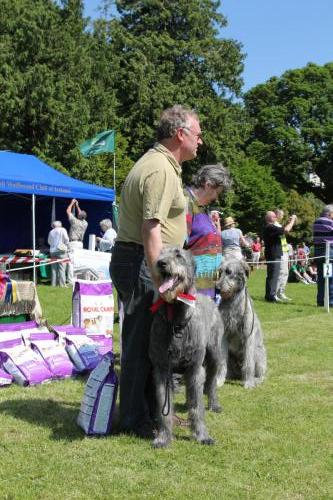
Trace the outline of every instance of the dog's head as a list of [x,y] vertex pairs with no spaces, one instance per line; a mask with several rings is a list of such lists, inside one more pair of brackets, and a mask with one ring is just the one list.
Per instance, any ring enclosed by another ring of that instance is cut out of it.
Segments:
[[245,261],[236,259],[225,259],[221,265],[219,271],[219,278],[216,284],[216,286],[220,291],[222,299],[227,300],[233,297],[243,289],[244,289],[250,269],[249,268]]
[[175,301],[177,296],[181,293],[189,293],[194,287],[195,264],[191,253],[179,247],[165,247],[162,251],[155,265],[155,273],[160,282],[159,291],[161,296],[165,301],[170,303]]

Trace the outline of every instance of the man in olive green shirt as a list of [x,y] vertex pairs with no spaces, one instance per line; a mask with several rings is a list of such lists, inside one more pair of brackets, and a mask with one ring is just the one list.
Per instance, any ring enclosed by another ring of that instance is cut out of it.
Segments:
[[151,374],[151,366],[148,354],[149,338],[152,317],[149,310],[159,285],[157,279],[153,274],[153,266],[159,255],[163,245],[178,245],[183,246],[186,236],[185,202],[181,180],[182,162],[196,158],[198,146],[202,144],[200,124],[197,114],[193,111],[177,104],[162,113],[157,132],[157,143],[144,155],[139,159],[126,178],[120,198],[119,229],[111,260],[111,276],[124,307],[124,318],[122,332],[122,350],[120,388],[120,419],[121,429],[125,432],[131,432],[141,437],[152,437],[152,422],[155,398]]

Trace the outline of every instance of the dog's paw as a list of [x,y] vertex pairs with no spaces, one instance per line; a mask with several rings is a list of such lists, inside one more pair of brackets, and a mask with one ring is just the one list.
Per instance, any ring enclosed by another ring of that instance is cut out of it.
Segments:
[[215,440],[209,436],[205,438],[203,438],[199,440],[200,444],[207,445],[213,445],[215,444]]
[[216,384],[218,388],[222,387],[224,384],[226,380],[226,377],[224,376],[220,377],[217,378],[217,382]]
[[244,381],[244,388],[249,389],[255,388],[256,387],[256,383],[254,379],[250,380]]
[[157,436],[152,442],[152,447],[156,449],[162,448],[166,448],[170,445],[171,441],[171,439],[166,439],[165,437]]
[[212,411],[216,413],[221,413],[223,412],[223,408],[222,406],[218,404],[213,404],[215,405],[210,405],[208,408],[208,410]]

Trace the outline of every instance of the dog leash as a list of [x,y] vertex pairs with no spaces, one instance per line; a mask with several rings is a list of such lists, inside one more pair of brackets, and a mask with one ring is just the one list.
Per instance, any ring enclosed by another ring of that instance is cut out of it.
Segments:
[[[180,338],[182,334],[185,327],[189,321],[191,316],[187,318],[187,320],[178,324],[174,324],[174,315],[173,306],[165,301],[161,297],[149,308],[154,315],[158,311],[163,304],[165,304],[167,313],[165,318],[162,314],[163,321],[167,322],[170,341],[170,343],[173,336]],[[168,362],[167,375],[165,385],[165,397],[161,412],[162,416],[167,416],[170,414],[171,406],[170,389],[171,391],[172,377],[171,354],[171,346],[169,346],[168,351]],[[179,294],[180,300],[186,304],[191,306],[196,299],[194,295],[188,294]]]
[[[165,386],[165,398],[161,412],[162,416],[168,416],[170,412],[171,408],[170,399],[170,394],[172,382],[172,375],[173,373],[171,363],[171,346],[169,346],[168,351],[168,363],[167,376]],[[177,338],[181,338],[183,334],[184,329],[190,319],[189,317],[186,322],[181,323],[177,324],[173,324],[172,320],[165,318],[165,320],[168,325],[170,342],[173,336]]]

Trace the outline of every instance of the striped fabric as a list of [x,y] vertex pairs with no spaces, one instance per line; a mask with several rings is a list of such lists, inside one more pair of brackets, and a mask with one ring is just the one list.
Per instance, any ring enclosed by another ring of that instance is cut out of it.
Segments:
[[327,241],[333,244],[333,220],[329,218],[323,217],[319,217],[315,222],[313,226],[313,237],[314,245],[325,245],[326,241]]
[[210,217],[207,209],[198,205],[188,189],[184,192],[187,203],[187,214],[186,218],[188,235],[185,248],[191,251],[196,263],[196,287],[198,292],[209,296],[215,299],[215,282],[217,278],[217,270],[221,263],[222,259],[222,242],[221,235],[217,230]]

